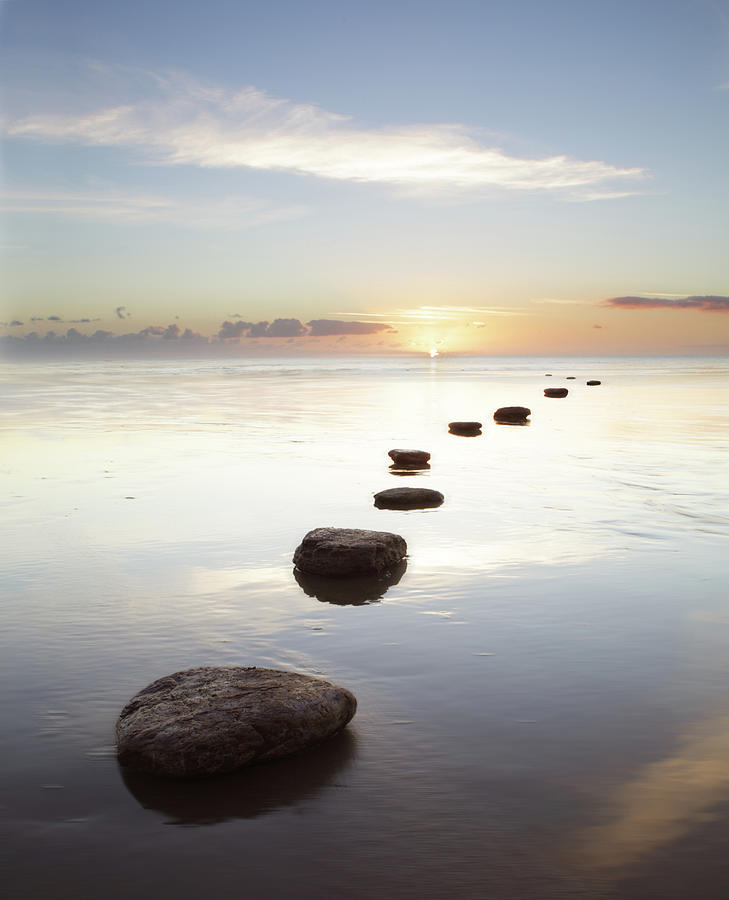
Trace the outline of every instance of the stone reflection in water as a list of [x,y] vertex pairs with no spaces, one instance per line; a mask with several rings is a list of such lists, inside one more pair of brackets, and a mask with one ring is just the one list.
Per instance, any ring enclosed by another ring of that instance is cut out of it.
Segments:
[[362,605],[379,601],[391,586],[398,584],[407,569],[407,563],[404,559],[389,572],[378,575],[355,575],[343,577],[335,577],[307,574],[294,567],[293,573],[297,582],[308,596],[314,597],[320,601],[340,605]]
[[397,476],[416,476],[428,471],[431,467],[429,463],[417,466],[405,466],[401,464],[392,464],[389,468],[390,473]]
[[295,756],[251,766],[232,773],[204,778],[183,780],[147,775],[120,768],[123,783],[143,808],[163,813],[167,818],[167,824],[182,825],[211,825],[234,819],[256,818],[286,807],[298,805],[310,800],[326,788],[333,778],[351,765],[356,755],[356,739],[351,729],[346,729],[321,744]]

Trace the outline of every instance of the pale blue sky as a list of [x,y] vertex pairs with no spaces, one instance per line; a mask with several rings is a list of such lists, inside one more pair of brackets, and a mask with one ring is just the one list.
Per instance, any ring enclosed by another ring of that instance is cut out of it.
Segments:
[[454,350],[514,351],[517,345],[546,350],[682,349],[728,343],[727,316],[705,305],[647,309],[599,306],[608,298],[628,296],[674,298],[728,295],[729,3],[689,0],[342,3],[136,2],[108,4],[83,0],[5,0],[0,20],[4,106],[4,333],[45,332],[39,321],[53,315],[83,332],[165,326],[173,321],[209,337],[228,319],[325,318],[394,323],[402,349],[440,338]]

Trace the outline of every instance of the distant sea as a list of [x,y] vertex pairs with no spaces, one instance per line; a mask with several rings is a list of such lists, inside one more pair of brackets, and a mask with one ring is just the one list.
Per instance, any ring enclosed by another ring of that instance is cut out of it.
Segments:
[[[7,897],[141,900],[379,898],[658,900],[729,897],[729,364],[729,358],[406,358],[0,363],[2,548],[0,814]],[[201,664],[269,666],[321,676],[353,690],[360,706],[350,726],[339,737],[301,756],[206,781],[168,782],[122,772],[115,758],[114,725],[120,709],[135,692],[162,675]],[[385,583],[329,587],[293,572],[292,553],[308,529],[327,525],[395,531],[408,542],[407,566]],[[375,509],[374,492],[402,485],[433,487],[446,496],[437,510],[399,511]],[[397,446],[431,451],[431,469],[403,475],[391,472],[387,452]],[[528,426],[496,425],[492,412],[509,404],[531,408]],[[448,434],[449,420],[481,420],[477,438]],[[545,398],[546,387],[567,387],[565,399]]]

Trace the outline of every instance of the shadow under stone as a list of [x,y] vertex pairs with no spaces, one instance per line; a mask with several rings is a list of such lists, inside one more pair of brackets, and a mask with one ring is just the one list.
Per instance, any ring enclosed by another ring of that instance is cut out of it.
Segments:
[[293,573],[297,582],[307,595],[321,601],[341,606],[350,605],[363,605],[379,601],[391,586],[399,583],[407,568],[407,563],[404,558],[390,572],[382,574],[368,574],[334,577],[305,573],[295,567]]
[[273,761],[256,764],[230,773],[195,779],[174,779],[140,773],[119,767],[124,785],[143,808],[163,813],[168,819],[167,824],[191,826],[217,824],[228,820],[254,818],[311,800],[354,760],[356,753],[356,737],[350,729],[346,728],[329,739],[296,755]]

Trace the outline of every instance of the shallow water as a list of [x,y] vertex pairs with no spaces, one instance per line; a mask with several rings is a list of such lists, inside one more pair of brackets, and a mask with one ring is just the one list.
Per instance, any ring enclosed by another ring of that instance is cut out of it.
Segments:
[[[729,609],[726,552],[729,529],[729,362],[725,359],[451,359],[6,365],[0,366],[3,584],[0,643],[4,728],[0,760],[2,845],[14,898],[230,897],[465,898],[725,898],[729,893],[725,836],[729,820]],[[114,755],[114,721],[128,697],[159,676],[200,664],[263,665],[317,674],[353,690],[360,710],[344,734],[299,757],[204,782],[170,784],[121,772]],[[291,554],[305,532],[322,524],[398,531],[409,543],[407,565],[386,584],[356,584],[346,591],[294,577]],[[402,484],[433,487],[447,497],[441,508],[420,511],[376,509],[372,494]],[[400,477],[388,470],[391,447],[420,447],[433,453],[429,471]],[[493,410],[523,404],[533,411],[527,427],[494,424]],[[484,434],[470,439],[447,434],[449,420],[480,419]],[[548,386],[568,386],[567,399],[543,398]]]

